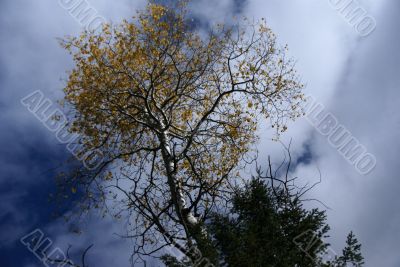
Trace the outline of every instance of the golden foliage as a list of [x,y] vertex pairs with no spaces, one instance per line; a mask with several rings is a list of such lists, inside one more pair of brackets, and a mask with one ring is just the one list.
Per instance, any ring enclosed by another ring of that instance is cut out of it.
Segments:
[[[86,150],[101,148],[110,159],[121,159],[129,165],[143,168],[151,175],[165,176],[166,166],[160,152],[166,141],[173,151],[175,174],[185,183],[187,192],[205,185],[211,190],[230,175],[257,139],[256,133],[259,115],[269,120],[278,133],[286,130],[285,121],[301,115],[302,89],[291,61],[285,59],[286,48],[281,49],[276,46],[275,36],[267,26],[264,20],[255,25],[245,21],[245,26],[232,27],[220,26],[206,36],[202,36],[186,22],[185,11],[178,12],[157,4],[149,4],[146,9],[129,21],[125,20],[119,25],[105,25],[100,33],[85,32],[78,37],[66,39],[62,44],[73,56],[76,67],[71,71],[65,90],[65,100],[74,111],[70,129],[83,137]],[[112,180],[112,174],[107,172],[105,180]],[[155,160],[146,159],[153,153],[157,156]],[[168,134],[168,140],[163,139]]]

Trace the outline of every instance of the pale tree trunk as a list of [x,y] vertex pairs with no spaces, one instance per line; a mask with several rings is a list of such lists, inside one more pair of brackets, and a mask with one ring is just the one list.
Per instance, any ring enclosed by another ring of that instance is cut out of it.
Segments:
[[189,246],[192,246],[191,238],[195,237],[193,229],[198,228],[199,221],[192,213],[188,211],[188,207],[186,203],[185,197],[180,184],[182,183],[177,179],[176,174],[174,158],[170,145],[170,139],[169,134],[167,130],[162,132],[161,138],[162,155],[164,162],[167,174],[168,183],[170,190],[173,203],[179,218],[182,222],[184,228],[188,237],[188,242]]

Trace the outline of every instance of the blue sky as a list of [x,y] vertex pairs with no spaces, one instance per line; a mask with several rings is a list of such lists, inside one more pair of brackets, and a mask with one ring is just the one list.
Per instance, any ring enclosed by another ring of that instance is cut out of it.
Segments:
[[[353,229],[362,244],[367,266],[400,267],[399,242],[400,238],[399,181],[397,172],[400,125],[400,115],[397,109],[400,98],[399,88],[400,82],[400,39],[398,35],[400,2],[393,0],[360,0],[358,4],[376,19],[376,30],[363,38],[332,5],[333,0],[288,1],[276,0],[223,1],[197,0],[191,5],[194,16],[204,24],[231,19],[233,15],[243,15],[256,19],[264,17],[277,35],[280,43],[289,45],[290,55],[296,59],[299,72],[307,86],[306,93],[312,95],[330,111],[377,159],[376,167],[367,175],[360,175],[305,118],[289,124],[289,130],[281,139],[286,144],[292,139],[292,152],[297,162],[292,174],[301,177],[306,181],[315,182],[320,169],[323,181],[309,196],[319,199],[331,208],[328,212],[328,221],[332,228],[330,240],[334,250],[340,251],[347,233]],[[29,1],[15,0],[1,0],[0,5],[0,251],[0,265],[7,267],[26,267],[43,266],[18,240],[34,229],[39,228],[63,250],[71,243],[78,249],[95,242],[91,256],[95,266],[127,266],[132,243],[114,236],[124,225],[107,219],[101,220],[94,214],[90,215],[81,226],[82,234],[73,233],[74,225],[51,217],[55,205],[48,201],[48,195],[55,190],[54,177],[58,168],[70,155],[66,149],[20,102],[21,98],[36,90],[41,90],[48,98],[55,100],[61,98],[66,71],[72,68],[71,58],[58,44],[56,38],[80,33],[82,26],[57,1],[49,0]],[[102,0],[89,0],[90,4],[106,19],[115,22],[133,15],[136,9],[143,7],[145,1],[121,0],[113,2]],[[279,163],[283,155],[281,144],[270,140],[271,131],[264,126],[260,130],[260,160],[265,160],[268,154]]]

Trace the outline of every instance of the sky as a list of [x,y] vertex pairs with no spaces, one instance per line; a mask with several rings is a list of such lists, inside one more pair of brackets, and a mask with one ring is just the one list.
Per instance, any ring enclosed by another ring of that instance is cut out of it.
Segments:
[[[399,19],[400,2],[393,0],[360,0],[352,3],[365,11],[376,23],[376,29],[366,36],[356,30],[336,7],[337,0],[223,0],[219,1],[197,0],[190,5],[192,13],[201,26],[231,20],[233,16],[245,16],[256,20],[264,17],[282,45],[288,44],[291,56],[296,60],[297,69],[306,85],[305,92],[324,106],[324,112],[329,112],[376,160],[376,166],[367,174],[362,174],[331,144],[316,123],[304,118],[289,124],[289,129],[281,138],[283,145],[291,142],[291,153],[296,163],[291,174],[311,183],[321,179],[321,183],[310,192],[308,197],[318,199],[327,206],[328,222],[332,227],[330,240],[333,250],[341,252],[347,232],[353,230],[360,242],[367,267],[372,266],[399,267],[400,263],[399,245],[400,235],[399,182],[397,173],[400,125],[400,113],[396,110],[400,99],[400,54]],[[44,265],[19,241],[22,237],[38,228],[53,242],[53,246],[64,250],[72,243],[77,251],[88,245],[96,244],[89,254],[94,266],[128,266],[132,240],[122,240],[114,234],[125,225],[108,219],[101,220],[94,213],[85,219],[78,235],[73,224],[51,217],[55,207],[47,198],[55,189],[54,177],[60,167],[70,155],[64,144],[59,143],[55,137],[21,102],[22,98],[37,90],[41,90],[45,97],[53,101],[60,100],[67,73],[73,66],[71,58],[58,44],[57,38],[77,34],[84,28],[65,8],[69,0],[40,0],[36,1],[2,0],[0,4],[0,239],[0,267],[35,267]],[[115,1],[89,0],[90,4],[101,18],[116,23],[135,14],[135,10],[144,6],[146,1],[120,0]],[[259,145],[261,163],[269,154],[277,164],[284,157],[282,143],[271,141],[272,131],[262,124]],[[325,207],[315,202],[309,202],[310,206]],[[72,206],[66,208],[65,212],[73,210]],[[158,266],[156,262],[151,262],[152,266]]]

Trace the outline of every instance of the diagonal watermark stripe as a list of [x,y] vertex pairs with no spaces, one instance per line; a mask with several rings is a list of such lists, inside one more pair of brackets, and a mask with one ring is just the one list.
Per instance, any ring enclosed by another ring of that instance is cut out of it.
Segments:
[[327,112],[324,105],[315,100],[312,96],[308,96],[307,98],[305,110],[306,115],[305,117],[310,124],[322,135],[326,137],[330,145],[338,151],[360,174],[365,175],[369,174],[376,166],[376,157],[372,154],[367,152],[367,148],[358,141],[344,125],[339,123],[339,121],[331,112]]
[[64,9],[84,28],[89,31],[97,31],[103,24],[108,21],[102,16],[99,13],[87,0],[59,0],[59,5]]
[[364,8],[362,6],[357,0],[329,0],[330,5],[336,10],[337,10],[342,17],[347,21],[349,25],[351,25],[360,36],[365,37],[371,34],[375,29],[377,24],[375,18],[369,14],[369,12]]

